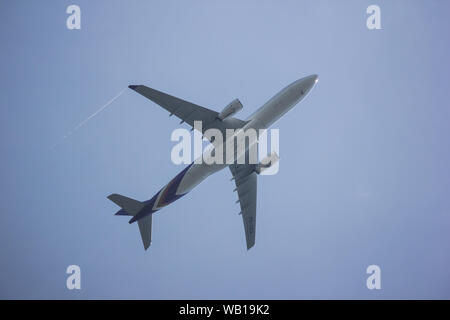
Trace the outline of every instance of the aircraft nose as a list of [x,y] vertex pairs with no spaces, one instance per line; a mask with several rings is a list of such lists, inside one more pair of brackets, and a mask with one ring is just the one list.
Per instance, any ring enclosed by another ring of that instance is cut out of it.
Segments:
[[313,74],[300,79],[296,81],[290,85],[293,90],[292,92],[296,92],[295,93],[296,96],[298,94],[300,98],[302,98],[308,94],[313,88],[318,81],[318,76],[317,74]]
[[317,83],[319,78],[317,74],[316,74],[309,76],[309,79],[308,79],[311,85],[312,86],[313,86]]
[[302,79],[298,82],[298,88],[299,88],[302,95],[303,95],[311,90],[315,85],[318,81],[318,76],[317,74],[313,74]]
[[312,76],[307,77],[306,84],[305,82],[308,91],[312,90],[312,89],[318,81],[318,75],[316,74],[310,75]]

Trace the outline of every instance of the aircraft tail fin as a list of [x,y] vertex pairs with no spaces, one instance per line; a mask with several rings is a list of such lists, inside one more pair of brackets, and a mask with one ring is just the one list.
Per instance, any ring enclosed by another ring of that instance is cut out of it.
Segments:
[[[110,200],[122,208],[122,209],[117,212],[116,215],[134,216],[140,212],[144,207],[145,203],[135,200],[119,194],[112,194],[108,196],[109,201]],[[138,224],[140,233],[145,250],[147,250],[151,243],[152,220],[152,216],[151,214],[139,220],[138,219]]]

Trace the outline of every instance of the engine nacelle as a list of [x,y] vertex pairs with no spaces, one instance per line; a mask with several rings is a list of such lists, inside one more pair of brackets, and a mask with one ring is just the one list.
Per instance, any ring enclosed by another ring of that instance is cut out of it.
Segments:
[[219,120],[223,120],[235,114],[243,108],[243,107],[239,99],[236,99],[234,100],[226,106],[218,116]]
[[257,165],[255,169],[256,173],[260,174],[275,164],[279,161],[279,157],[277,153],[274,151],[269,155],[267,156]]

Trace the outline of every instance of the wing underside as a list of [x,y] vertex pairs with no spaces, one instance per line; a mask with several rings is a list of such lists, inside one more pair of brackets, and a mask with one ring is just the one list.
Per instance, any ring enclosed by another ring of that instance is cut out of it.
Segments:
[[254,170],[254,165],[242,165],[234,164],[229,166],[236,184],[236,190],[238,194],[241,211],[244,227],[246,239],[247,249],[249,249],[254,246],[255,242],[256,222],[256,211],[257,189],[257,175]]
[[231,117],[221,121],[218,117],[219,113],[215,111],[178,98],[157,90],[141,85],[131,85],[128,87],[159,105],[170,113],[170,116],[174,115],[181,119],[180,124],[185,123],[189,124],[193,129],[194,125],[194,121],[202,121],[202,134],[209,128],[215,128],[220,130],[224,133],[226,129],[235,129],[243,127],[245,125],[246,121]]

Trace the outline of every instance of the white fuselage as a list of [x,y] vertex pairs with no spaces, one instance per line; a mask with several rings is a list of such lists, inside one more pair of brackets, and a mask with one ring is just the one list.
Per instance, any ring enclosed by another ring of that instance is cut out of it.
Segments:
[[[312,75],[298,80],[292,83],[283,89],[257,110],[248,118],[243,130],[252,129],[267,129],[282,116],[307,96],[316,83],[318,79],[317,75]],[[176,190],[177,195],[185,194],[190,191],[196,186],[210,175],[227,167],[229,162],[225,162],[225,164],[207,164],[206,160],[198,164],[194,163],[185,173]],[[202,155],[202,157],[206,157],[212,153]],[[235,139],[234,136],[230,138]]]

